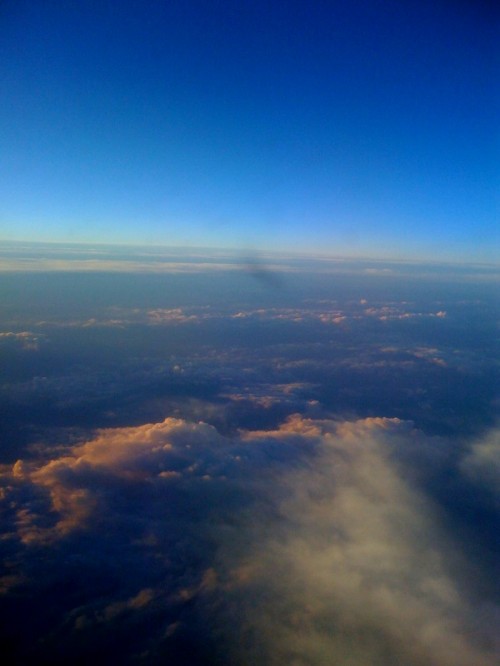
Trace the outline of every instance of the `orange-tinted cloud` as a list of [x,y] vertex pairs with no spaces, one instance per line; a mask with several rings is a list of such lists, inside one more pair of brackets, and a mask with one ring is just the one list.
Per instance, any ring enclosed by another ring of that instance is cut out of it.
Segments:
[[[458,551],[452,534],[442,526],[440,509],[416,482],[410,466],[418,459],[411,452],[434,444],[410,423],[391,418],[370,418],[353,421],[306,419],[297,414],[274,430],[246,431],[224,438],[210,425],[171,418],[135,427],[100,430],[91,440],[42,460],[25,460],[3,470],[5,511],[12,516],[4,538],[18,564],[3,577],[2,590],[40,588],[34,573],[48,585],[70,575],[72,552],[78,552],[78,571],[87,570],[89,593],[64,615],[58,640],[64,640],[69,655],[78,635],[92,637],[93,627],[131,622],[137,627],[138,654],[149,654],[152,661],[187,630],[195,606],[212,638],[224,646],[224,663],[245,663],[374,666],[398,663],[413,666],[494,666],[497,655],[494,650],[494,607],[469,596],[473,583],[466,556]],[[475,447],[463,464],[475,474],[491,459],[491,437]],[[92,580],[96,568],[114,572],[121,582],[117,589]]]

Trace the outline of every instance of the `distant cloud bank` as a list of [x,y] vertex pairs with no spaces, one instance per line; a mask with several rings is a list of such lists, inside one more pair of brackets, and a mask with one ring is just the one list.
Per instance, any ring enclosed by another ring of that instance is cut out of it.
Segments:
[[278,290],[284,287],[283,274],[319,273],[337,275],[358,275],[376,278],[393,278],[413,276],[436,278],[456,276],[462,279],[488,281],[500,279],[500,269],[497,263],[441,263],[433,261],[369,257],[349,257],[315,253],[255,251],[249,254],[241,250],[209,248],[154,246],[138,246],[62,243],[32,243],[16,241],[4,241],[0,250],[0,272],[48,272],[185,274],[241,272],[263,288]]

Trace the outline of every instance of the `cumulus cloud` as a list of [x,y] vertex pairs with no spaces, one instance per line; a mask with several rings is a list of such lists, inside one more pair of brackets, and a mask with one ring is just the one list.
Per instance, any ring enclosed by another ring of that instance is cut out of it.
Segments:
[[[21,642],[14,652],[17,658],[68,660],[78,648],[83,660],[114,659],[124,664],[139,658],[146,664],[286,664],[372,666],[395,664],[409,666],[494,666],[495,656],[491,642],[493,610],[472,604],[466,584],[467,565],[456,552],[453,537],[442,526],[438,508],[414,483],[410,467],[419,458],[405,453],[432,443],[409,422],[380,418],[346,421],[307,419],[296,415],[274,430],[244,431],[226,438],[210,425],[172,418],[135,427],[100,430],[94,437],[72,448],[48,450],[46,459],[24,459],[2,470],[5,532],[1,544],[6,556],[1,588]],[[480,470],[490,458],[490,438],[475,448],[466,468]],[[35,618],[49,616],[50,626]]]
[[399,446],[415,436],[407,424],[394,419],[371,419],[343,424],[295,419],[273,434],[263,432],[257,436],[281,438],[296,436],[309,440],[321,439],[317,456],[307,468],[291,473],[284,482],[288,491],[278,500],[278,513],[262,527],[249,528],[249,539],[241,548],[239,564],[227,573],[226,584],[239,614],[247,642],[234,646],[237,663],[245,663],[251,653],[262,663],[382,665],[393,664],[469,666],[495,663],[494,655],[476,644],[474,610],[451,573],[449,561],[454,559],[447,539],[440,530],[432,504],[409,484],[389,455],[390,447]]
[[[192,313],[187,314],[184,309],[180,308],[167,309],[163,308],[158,308],[153,310],[149,310],[147,314],[149,323],[154,324],[161,324],[172,323],[177,324],[199,322],[201,319],[200,315]],[[206,318],[207,314],[203,317]]]
[[197,323],[215,316],[206,312],[208,307],[202,306],[195,308],[157,308],[153,309],[141,308],[122,308],[112,307],[107,309],[107,316],[92,317],[83,319],[42,321],[37,322],[37,326],[59,328],[125,328],[132,325],[142,324],[147,325],[165,325],[174,324]]
[[[335,301],[307,299],[300,307],[268,307],[232,309],[225,302],[222,307],[213,307],[205,305],[197,305],[170,307],[121,307],[113,306],[97,312],[92,311],[81,318],[43,319],[36,322],[36,326],[43,329],[58,328],[69,329],[110,328],[120,329],[137,325],[154,326],[169,326],[183,324],[201,324],[213,321],[222,321],[237,325],[242,322],[249,323],[272,322],[295,325],[304,324],[338,325],[342,324],[359,325],[371,321],[393,322],[403,320],[446,318],[447,314],[445,310],[431,311],[421,311],[407,301],[369,304],[365,298],[356,303],[343,301],[342,307]],[[21,337],[27,333],[19,334],[5,333],[0,335]]]
[[18,483],[24,483],[38,490],[45,491],[54,519],[48,527],[39,527],[41,516],[22,505],[19,508],[19,536],[24,543],[39,542],[51,542],[78,528],[86,527],[90,518],[101,509],[109,510],[110,496],[106,489],[118,489],[124,485],[146,487],[175,479],[183,474],[192,475],[205,465],[204,455],[208,444],[214,445],[219,438],[217,431],[207,424],[191,424],[179,419],[169,418],[163,422],[131,428],[106,429],[99,432],[96,438],[74,448],[66,455],[59,456],[43,464],[17,461],[12,468],[12,478]]
[[365,308],[364,313],[365,315],[379,319],[380,321],[412,319],[425,317],[428,318],[444,318],[448,315],[445,311],[429,312],[422,312],[407,310],[402,305],[393,306],[385,305],[377,307],[371,307]]
[[251,310],[242,310],[231,315],[232,319],[243,319],[290,322],[295,323],[310,322],[320,322],[324,324],[341,324],[345,322],[353,323],[369,319],[388,321],[405,320],[419,318],[445,318],[448,314],[444,311],[419,312],[408,308],[408,304],[404,302],[390,305],[379,305],[366,307],[367,299],[361,299],[359,304],[347,304],[347,307],[324,309],[324,302],[319,301],[315,307],[283,308],[276,307],[270,308],[262,308]]
[[222,397],[233,402],[246,402],[266,408],[276,405],[296,405],[301,401],[303,406],[304,400],[300,401],[300,395],[309,391],[313,385],[305,382],[291,382],[284,384],[277,383],[273,384],[262,383],[260,384],[254,384],[250,387],[243,387],[243,390],[231,392],[223,395]]
[[0,332],[0,344],[7,344],[5,345],[13,344],[25,350],[38,351],[40,342],[45,336],[28,331],[14,332],[8,331]]

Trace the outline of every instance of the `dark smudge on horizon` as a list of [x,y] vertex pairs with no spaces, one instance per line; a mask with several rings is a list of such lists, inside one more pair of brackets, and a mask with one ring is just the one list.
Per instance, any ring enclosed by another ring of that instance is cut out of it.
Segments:
[[265,259],[249,266],[213,254],[211,262],[175,257],[169,271],[103,272],[6,272],[0,275],[2,302],[0,329],[2,441],[2,570],[0,606],[3,650],[10,663],[270,664],[492,666],[500,654],[495,639],[500,594],[497,571],[499,436],[496,427],[496,296],[493,282],[482,274],[458,275],[437,267],[352,263],[347,265]]

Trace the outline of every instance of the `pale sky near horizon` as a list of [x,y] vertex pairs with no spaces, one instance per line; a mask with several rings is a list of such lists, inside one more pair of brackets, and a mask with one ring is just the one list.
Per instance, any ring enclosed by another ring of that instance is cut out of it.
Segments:
[[261,2],[139,1],[71,3],[59,0],[50,3],[6,0],[0,10],[0,77],[3,102],[0,106],[0,239],[126,243],[319,251],[340,255],[490,261],[497,257],[498,162],[497,121],[498,12],[490,2],[406,1]]

